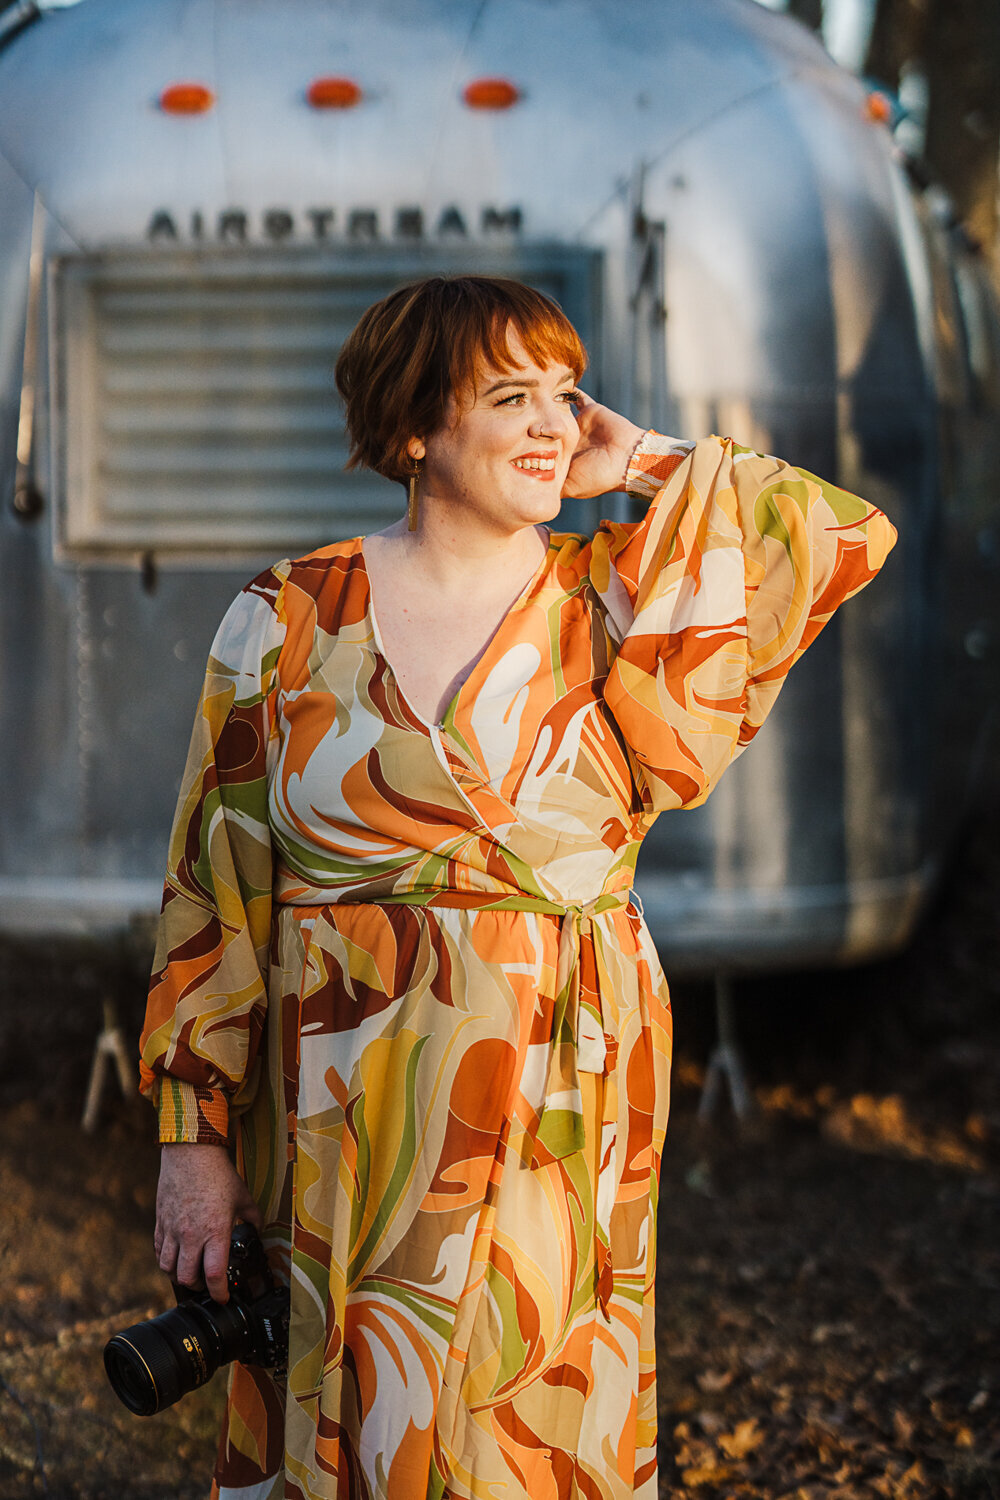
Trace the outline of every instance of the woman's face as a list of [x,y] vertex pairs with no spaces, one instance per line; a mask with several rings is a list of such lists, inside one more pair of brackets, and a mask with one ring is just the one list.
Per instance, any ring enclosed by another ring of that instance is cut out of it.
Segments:
[[464,515],[476,514],[489,528],[505,534],[552,519],[558,514],[563,486],[579,433],[572,400],[576,390],[574,372],[564,365],[536,365],[511,329],[508,342],[516,366],[508,373],[484,366],[477,373],[475,398],[471,405],[450,398],[444,425],[427,438],[412,438],[407,451],[422,463],[421,499],[460,507]]

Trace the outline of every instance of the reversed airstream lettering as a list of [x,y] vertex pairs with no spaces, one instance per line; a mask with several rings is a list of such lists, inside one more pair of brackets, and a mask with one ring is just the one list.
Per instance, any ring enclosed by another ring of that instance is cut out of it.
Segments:
[[303,239],[314,244],[339,240],[357,244],[373,244],[395,240],[412,244],[432,239],[445,241],[468,240],[477,234],[487,238],[519,236],[523,227],[523,212],[520,206],[483,205],[477,212],[449,204],[432,217],[419,205],[401,205],[387,215],[367,206],[340,211],[327,207],[309,207],[297,215],[287,208],[271,207],[255,217],[243,208],[222,208],[214,217],[198,209],[185,216],[164,208],[152,212],[145,236],[150,243],[203,243],[213,238],[219,244],[247,244],[257,240],[277,244]]

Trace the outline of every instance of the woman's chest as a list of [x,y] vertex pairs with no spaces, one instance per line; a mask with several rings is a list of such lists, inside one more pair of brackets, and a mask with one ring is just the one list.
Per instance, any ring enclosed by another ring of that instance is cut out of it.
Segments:
[[628,755],[601,693],[610,665],[610,646],[602,617],[586,594],[543,596],[505,618],[450,699],[439,724],[422,716],[397,678],[372,621],[347,640],[342,634],[315,658],[308,681],[279,697],[276,777],[283,786],[295,780],[296,798],[326,816],[371,826],[390,805],[422,816],[498,825],[539,819],[600,827],[609,820],[626,822],[641,810]]
[[458,693],[485,654],[506,613],[503,605],[472,599],[442,602],[438,609],[429,609],[425,600],[416,606],[403,600],[394,600],[383,593],[378,616],[371,612],[376,645],[400,693],[417,717],[429,725],[441,724]]
[[463,684],[469,678],[499,632],[510,624],[509,636],[517,633],[518,621],[511,617],[521,610],[548,561],[548,540],[532,531],[515,557],[499,557],[491,567],[480,569],[447,585],[441,579],[423,576],[388,546],[375,547],[380,538],[368,538],[363,556],[368,577],[368,614],[376,645],[410,707],[428,724],[440,724]]

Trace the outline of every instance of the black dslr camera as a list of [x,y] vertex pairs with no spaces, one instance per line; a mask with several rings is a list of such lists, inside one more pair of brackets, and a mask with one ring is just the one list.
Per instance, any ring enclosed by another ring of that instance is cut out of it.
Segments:
[[214,1301],[207,1292],[198,1292],[175,1284],[179,1305],[150,1320],[132,1326],[112,1338],[103,1350],[106,1373],[117,1396],[136,1415],[151,1415],[175,1403],[182,1396],[206,1383],[219,1367],[234,1360],[266,1367],[284,1367],[288,1357],[289,1290],[275,1284],[261,1243],[251,1225],[238,1224],[232,1234],[227,1272],[229,1299],[225,1305]]

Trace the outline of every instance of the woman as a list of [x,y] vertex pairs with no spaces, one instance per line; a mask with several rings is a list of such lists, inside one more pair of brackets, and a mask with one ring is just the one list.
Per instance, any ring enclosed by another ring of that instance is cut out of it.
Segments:
[[[716,438],[681,443],[642,430],[578,392],[585,351],[558,307],[515,282],[459,277],[401,289],[367,312],[343,349],[337,372],[358,463],[410,487],[409,520],[268,569],[231,606],[214,644],[177,814],[143,1048],[145,1086],[159,1102],[163,1151],[156,1238],[161,1268],[222,1298],[230,1227],[238,1216],[256,1223],[292,1287],[288,1393],[266,1372],[234,1366],[214,1491],[225,1500],[289,1497],[655,1497],[657,1484],[653,1297],[657,1171],[667,1116],[670,1016],[660,965],[629,891],[640,841],[659,811],[698,804],[762,723],[788,670],[841,601],[875,576],[895,535],[881,512],[809,475]],[[650,503],[641,522],[602,525],[594,539],[547,531],[563,497],[618,490]],[[225,1150],[230,1116],[239,1116],[236,1171]]]

